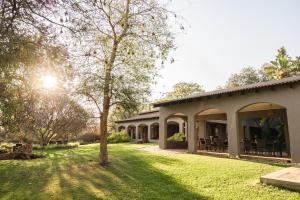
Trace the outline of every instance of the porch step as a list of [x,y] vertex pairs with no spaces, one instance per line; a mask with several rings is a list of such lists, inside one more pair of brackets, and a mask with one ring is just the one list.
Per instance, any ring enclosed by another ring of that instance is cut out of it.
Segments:
[[275,172],[265,175],[260,178],[260,182],[263,183],[274,186],[281,187],[297,191],[300,191],[300,168],[295,166],[296,167],[291,167],[283,169],[279,171]]
[[291,159],[289,158],[272,157],[262,156],[253,155],[249,155],[241,154],[243,155],[238,156],[242,159],[258,161],[263,162],[280,163],[291,163]]

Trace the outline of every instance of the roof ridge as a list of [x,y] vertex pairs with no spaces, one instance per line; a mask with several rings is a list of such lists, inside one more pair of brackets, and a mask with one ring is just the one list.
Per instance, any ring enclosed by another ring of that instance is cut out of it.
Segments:
[[207,92],[203,92],[195,94],[190,95],[185,97],[176,99],[163,101],[154,103],[154,107],[158,107],[162,105],[174,102],[191,99],[209,96],[218,95],[229,93],[237,92],[246,90],[262,88],[267,87],[271,87],[277,85],[287,84],[289,83],[300,82],[300,76],[298,75],[296,76],[294,76],[278,80],[263,81],[261,82],[256,83],[243,86],[236,87],[223,89],[209,91]]

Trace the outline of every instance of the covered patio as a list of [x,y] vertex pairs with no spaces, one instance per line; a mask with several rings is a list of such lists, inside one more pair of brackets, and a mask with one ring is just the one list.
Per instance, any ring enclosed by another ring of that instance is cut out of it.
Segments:
[[286,108],[280,105],[275,104],[271,103],[256,103],[247,106],[238,111],[240,128],[241,145],[240,146],[241,150],[241,154],[252,155],[259,155],[264,156],[279,157],[290,158],[290,147],[288,126]]
[[212,108],[200,112],[196,114],[195,119],[196,132],[198,136],[198,150],[205,151],[223,152],[228,152],[228,143],[227,122],[227,118],[226,114],[227,113],[222,110],[216,108]]
[[290,160],[293,162],[300,162],[300,125],[299,121],[300,113],[300,77],[293,77],[280,80],[265,82],[246,86],[203,93],[184,98],[156,103],[154,106],[160,108],[160,114],[159,118],[160,130],[159,144],[160,148],[165,149],[169,148],[168,145],[167,119],[175,113],[180,113],[180,115],[185,117],[187,129],[185,134],[187,135],[188,151],[191,153],[201,152],[226,154],[230,157],[252,157],[269,158]]

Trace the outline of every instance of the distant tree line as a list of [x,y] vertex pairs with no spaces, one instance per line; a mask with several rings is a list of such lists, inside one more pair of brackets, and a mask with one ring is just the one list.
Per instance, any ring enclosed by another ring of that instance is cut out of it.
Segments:
[[230,88],[247,85],[265,81],[273,80],[277,80],[298,75],[300,75],[300,57],[293,58],[288,55],[286,49],[282,46],[277,52],[275,59],[272,61],[263,65],[260,69],[256,69],[252,67],[248,67],[244,68],[238,73],[232,74],[223,88]]
[[[263,65],[261,68],[257,69],[253,67],[246,67],[242,69],[239,73],[232,74],[224,86],[220,86],[216,89],[222,89],[231,88],[248,85],[261,82],[273,80],[277,80],[298,75],[300,75],[300,57],[293,58],[288,55],[286,49],[282,46],[277,52],[275,59]],[[159,101],[164,101],[181,98],[191,95],[199,93],[205,92],[202,86],[197,83],[187,82],[181,82],[174,85],[172,91],[166,93]]]

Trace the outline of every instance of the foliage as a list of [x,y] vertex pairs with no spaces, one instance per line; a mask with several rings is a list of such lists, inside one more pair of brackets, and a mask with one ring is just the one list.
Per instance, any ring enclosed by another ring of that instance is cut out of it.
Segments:
[[228,80],[225,86],[225,88],[231,88],[236,87],[243,86],[256,83],[263,81],[263,78],[259,70],[257,70],[251,67],[245,67],[247,68],[243,68],[239,73],[232,74]]
[[0,149],[7,151],[11,151],[13,147],[13,144],[11,143],[3,143],[0,145]]
[[47,146],[44,146],[36,144],[33,145],[33,150],[44,150],[59,149],[70,149],[77,148],[79,147],[79,143],[77,142],[73,142],[75,143],[59,144],[51,144]]
[[293,59],[288,55],[285,48],[281,46],[281,48],[277,50],[277,54],[275,60],[262,66],[260,69],[257,69],[250,67],[243,68],[239,73],[232,74],[228,80],[224,88],[230,88],[242,86],[270,80],[276,80],[293,76],[300,74],[300,56]]
[[270,62],[270,63],[264,65],[262,69],[264,73],[265,73],[268,80],[279,79],[280,79],[293,76],[299,74],[300,72],[299,61],[299,57],[294,60],[288,55],[285,48],[281,47],[282,48],[278,49],[277,54],[275,60]]
[[[111,112],[111,108],[133,109],[140,105],[150,93],[150,86],[156,73],[155,66],[158,60],[166,60],[169,52],[174,48],[173,40],[174,38],[168,23],[168,19],[169,15],[174,16],[174,13],[168,11],[163,3],[157,0],[123,0],[119,1],[75,1],[65,6],[74,23],[71,23],[72,29],[77,30],[75,37],[79,39],[74,45],[74,50],[70,51],[76,56],[84,55],[84,57],[76,63],[80,80],[79,86],[77,92],[95,105],[96,116],[100,117],[101,122],[100,147],[100,162],[104,165],[108,163],[107,142],[107,128],[109,115]],[[79,42],[80,48],[77,47]]]
[[83,134],[78,138],[80,140],[80,144],[96,143],[94,142],[99,141],[100,137],[99,133],[92,132],[88,132]]
[[175,134],[168,138],[167,140],[170,141],[185,141],[186,137],[185,137],[184,133],[175,133]]
[[108,143],[119,143],[130,142],[131,140],[131,139],[125,131],[120,131],[122,132],[113,132],[107,137]]
[[71,138],[72,135],[77,135],[86,127],[86,123],[89,116],[83,108],[75,102],[62,95],[63,96],[48,99],[47,105],[41,103],[38,107],[34,109],[37,112],[34,112],[34,120],[35,120],[34,124],[40,125],[35,128],[37,129],[33,129],[35,133],[42,145],[46,145],[53,139],[67,141]]
[[195,94],[198,93],[205,92],[202,86],[196,83],[192,83],[180,82],[182,83],[178,83],[173,86],[173,91],[170,92],[166,94],[167,95],[160,100],[168,100],[180,98],[185,97],[189,95]]
[[165,154],[161,152],[153,153],[137,150],[142,147],[149,147],[153,145],[121,144],[115,144],[109,145],[110,159],[112,164],[104,169],[98,165],[99,144],[81,146],[75,149],[65,150],[48,149],[41,152],[47,157],[40,159],[21,162],[16,160],[0,162],[0,199],[50,199],[83,199],[87,200],[102,199],[121,199],[125,200],[138,199],[163,199],[167,200],[182,199],[258,199],[263,200],[276,199],[295,200],[300,199],[299,193],[259,183],[259,178],[263,175],[283,168],[284,166],[233,159],[228,159],[197,155],[189,154]]
[[[67,88],[66,84],[72,75],[72,68],[68,61],[68,55],[65,48],[55,45],[39,46],[43,40],[32,37],[27,39],[26,43],[20,43],[15,47],[21,52],[16,52],[16,58],[8,61],[9,62],[2,61],[0,71],[1,78],[0,87],[4,90],[0,95],[0,120],[5,133],[11,138],[18,138],[17,141],[21,141],[30,142],[38,140],[42,144],[47,145],[52,138],[67,140],[75,134],[76,135],[85,125],[88,115],[82,107],[68,96]],[[52,74],[58,79],[58,86],[52,90],[47,90],[41,86],[43,74]]]

